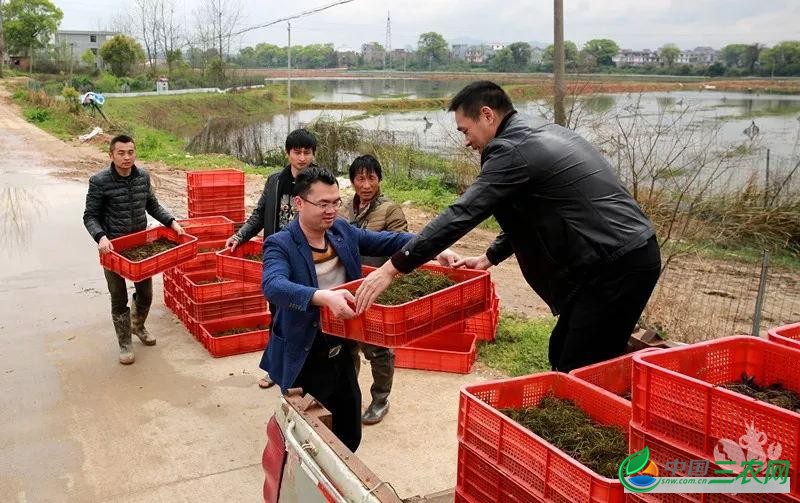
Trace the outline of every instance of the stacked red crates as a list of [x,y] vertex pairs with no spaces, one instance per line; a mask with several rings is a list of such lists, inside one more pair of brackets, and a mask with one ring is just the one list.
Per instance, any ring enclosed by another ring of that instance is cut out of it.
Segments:
[[[651,461],[662,471],[666,462],[677,460],[680,467],[693,460],[710,460],[708,476],[720,476],[718,472],[731,470],[734,476],[743,470],[742,462],[755,459],[765,463],[774,457],[789,461],[790,494],[724,495],[684,495],[671,501],[711,501],[700,496],[715,496],[714,501],[752,501],[777,502],[800,501],[800,485],[798,481],[800,461],[800,413],[757,400],[724,388],[719,385],[741,381],[746,375],[762,387],[780,383],[785,389],[800,393],[800,373],[797,366],[800,350],[797,346],[784,346],[753,336],[733,336],[676,348],[637,353],[632,360],[632,418],[630,428],[631,453],[649,447]],[[644,496],[636,496],[636,501],[654,501]],[[676,474],[686,476],[685,469]]]
[[235,222],[243,222],[245,214],[244,201],[245,181],[244,172],[234,169],[215,170],[187,172],[188,210],[190,218],[213,216],[224,216]]
[[473,503],[494,502],[551,502],[622,503],[627,499],[619,479],[603,477],[575,460],[551,444],[503,414],[500,409],[517,409],[536,406],[547,395],[573,401],[597,423],[627,430],[631,415],[630,403],[613,394],[588,384],[570,375],[552,372],[465,386],[460,394],[458,426],[458,440],[459,444],[456,501]]
[[217,251],[224,247],[225,240],[233,233],[233,221],[223,216],[212,216],[180,221],[181,225],[202,237],[198,245],[199,252],[195,259],[164,273],[164,295],[165,305],[174,312],[191,334],[215,357],[227,356],[240,353],[261,350],[266,346],[270,321],[266,301],[258,285],[219,276],[217,272]]

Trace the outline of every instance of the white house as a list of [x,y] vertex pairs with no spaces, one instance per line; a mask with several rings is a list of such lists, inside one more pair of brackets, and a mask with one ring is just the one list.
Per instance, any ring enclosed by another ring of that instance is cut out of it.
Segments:
[[105,42],[114,36],[120,34],[117,32],[93,30],[95,31],[73,30],[60,30],[56,32],[54,42],[56,47],[63,47],[66,54],[74,60],[78,61],[83,53],[88,49],[97,56],[100,48]]

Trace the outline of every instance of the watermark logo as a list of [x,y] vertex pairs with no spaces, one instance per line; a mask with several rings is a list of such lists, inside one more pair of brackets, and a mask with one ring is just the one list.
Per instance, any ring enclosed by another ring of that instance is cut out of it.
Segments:
[[[699,459],[687,460],[676,459],[664,461],[661,473],[650,457],[651,453],[647,447],[626,457],[619,467],[618,476],[626,493],[714,493],[718,494],[733,493],[747,494],[790,493],[790,461],[778,459],[783,447],[778,443],[769,443],[766,433],[757,429],[754,423],[745,423],[745,430],[738,442],[728,439],[720,439],[714,451],[715,461]],[[721,468],[713,470],[712,463]]]
[[659,472],[657,466],[649,459],[650,455],[649,447],[645,448],[628,456],[624,459],[619,468],[618,473],[619,478],[624,487],[627,491],[639,493],[648,492],[652,491],[659,483]]

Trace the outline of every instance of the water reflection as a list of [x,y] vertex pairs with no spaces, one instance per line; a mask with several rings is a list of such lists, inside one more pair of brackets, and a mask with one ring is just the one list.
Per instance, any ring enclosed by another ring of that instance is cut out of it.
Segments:
[[32,231],[35,225],[39,223],[46,212],[44,201],[36,192],[27,188],[11,186],[1,186],[0,191],[0,246],[8,257],[17,252],[30,248]]

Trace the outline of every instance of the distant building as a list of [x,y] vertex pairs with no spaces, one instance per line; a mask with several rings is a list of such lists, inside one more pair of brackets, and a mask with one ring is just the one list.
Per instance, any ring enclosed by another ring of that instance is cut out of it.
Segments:
[[367,43],[362,45],[361,53],[362,59],[364,64],[370,66],[379,65],[383,65],[385,51],[382,45],[376,42]]
[[451,59],[461,61],[466,61],[467,52],[469,48],[469,44],[454,44],[451,48]]
[[335,49],[337,61],[337,66],[344,67],[354,67],[358,66],[359,58],[359,53],[355,50],[351,48],[345,47]]
[[540,47],[531,47],[531,63],[538,65],[543,63],[544,49]]
[[661,65],[661,59],[658,51],[651,51],[650,49],[636,50],[622,49],[618,54],[612,57],[612,61],[618,66],[636,66],[657,65]]
[[80,56],[88,49],[96,56],[98,56],[99,49],[103,44],[114,36],[120,34],[117,32],[105,31],[60,30],[56,32],[54,42],[56,47],[63,47],[66,55],[76,61],[80,61]]
[[396,49],[393,49],[390,54],[390,59],[387,63],[391,64],[391,67],[397,69],[401,69],[405,68],[406,61],[411,59],[412,53],[404,48],[400,48]]
[[700,66],[707,66],[711,65],[717,61],[719,57],[719,51],[716,50],[710,47],[697,47],[694,49],[681,51],[676,63]]
[[487,58],[485,50],[485,46],[481,45],[475,45],[467,48],[465,55],[465,59],[468,63],[475,64],[484,64]]
[[[623,49],[611,59],[618,66],[645,66],[650,65],[659,66],[665,63],[661,58],[659,52],[648,49],[638,50]],[[675,61],[676,64],[683,65],[708,66],[716,62],[719,58],[719,51],[709,47],[695,47],[697,48],[686,50],[682,50]]]

